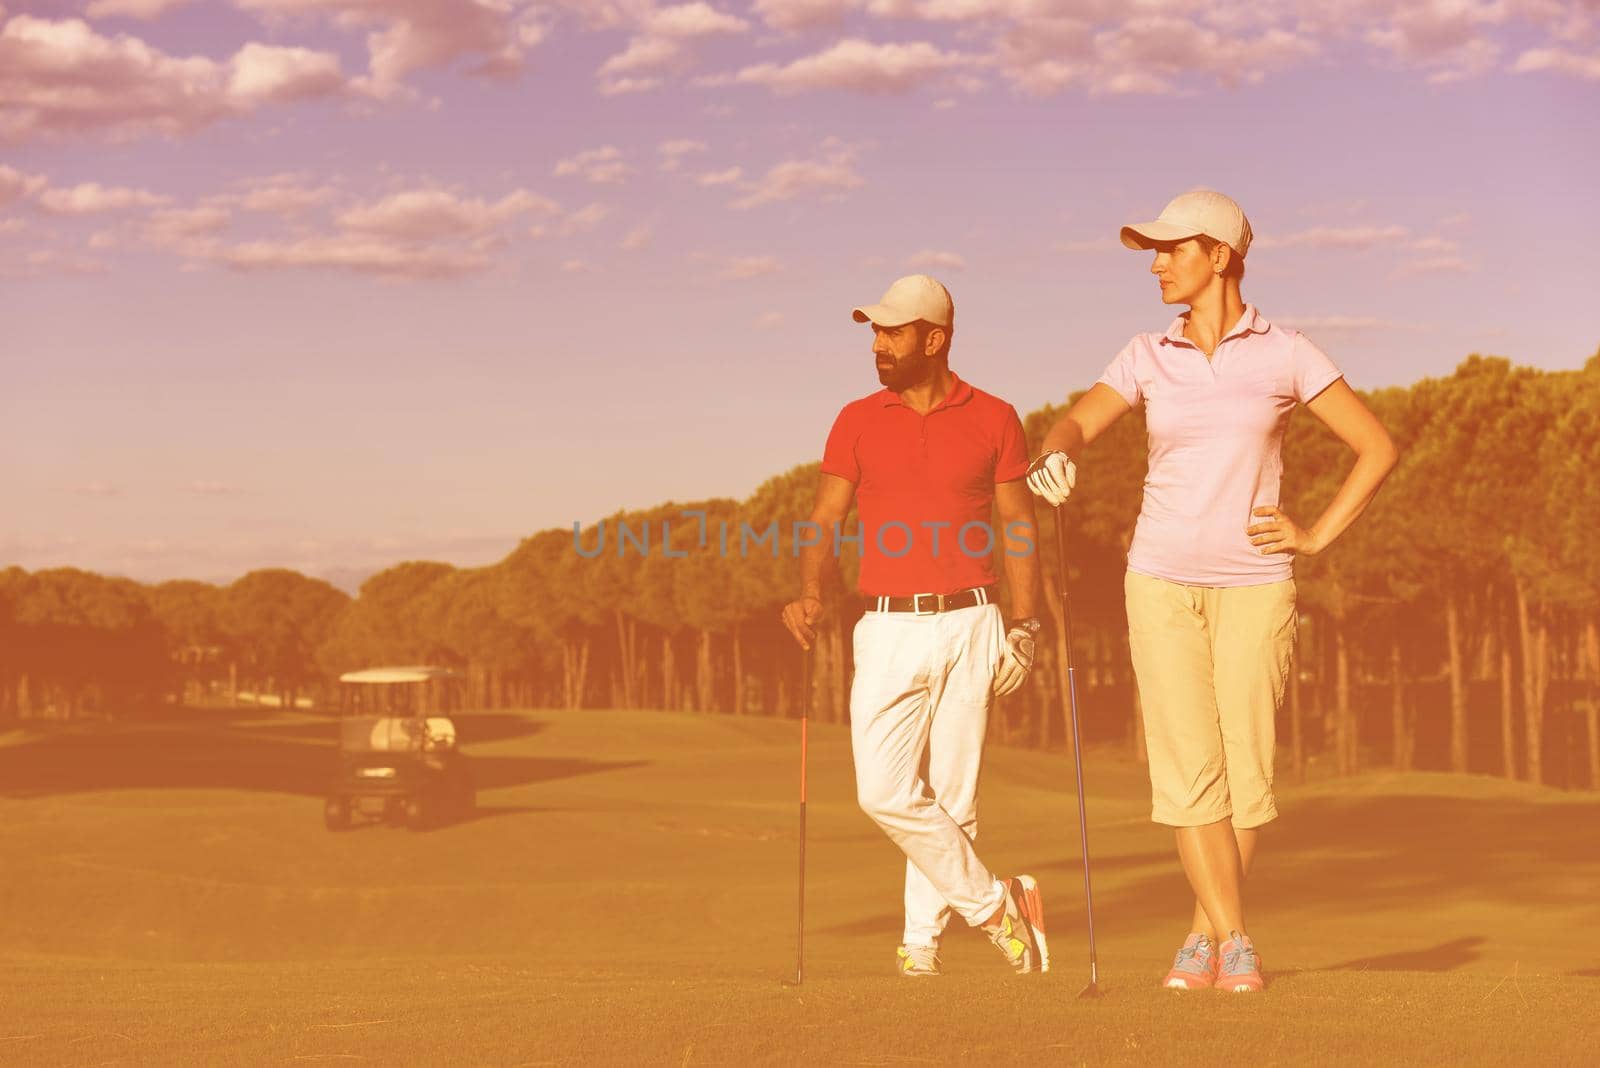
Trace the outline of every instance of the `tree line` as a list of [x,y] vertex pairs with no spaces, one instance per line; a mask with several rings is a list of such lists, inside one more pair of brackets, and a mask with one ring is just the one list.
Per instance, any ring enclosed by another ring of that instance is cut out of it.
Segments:
[[[801,694],[802,656],[777,618],[797,591],[796,524],[809,514],[819,468],[812,462],[770,479],[745,500],[708,499],[619,512],[585,527],[540,531],[488,568],[408,561],[371,576],[353,599],[322,580],[279,568],[252,572],[226,587],[184,580],[148,585],[72,569],[0,571],[0,719],[132,714],[164,704],[236,700],[240,692],[329,701],[339,672],[380,663],[434,663],[461,669],[476,707],[645,708],[794,717],[804,701],[813,717],[839,723],[847,717],[856,554],[846,545],[814,655],[811,693]],[[1572,787],[1600,788],[1600,353],[1578,371],[1548,372],[1474,355],[1448,376],[1363,394],[1402,450],[1400,463],[1371,509],[1328,553],[1296,562],[1301,622],[1297,659],[1280,735],[1294,777],[1316,764],[1347,774],[1370,764],[1492,774]],[[1128,657],[1121,581],[1145,475],[1145,426],[1136,410],[1084,452],[1079,489],[1067,507],[1069,578],[1084,730],[1091,740],[1119,740],[1142,756],[1142,723]],[[1042,747],[1065,741],[1065,657],[1061,619],[1054,618],[1030,684],[997,704],[990,729],[999,740]],[[1353,457],[1314,417],[1296,412],[1284,443],[1283,509],[1307,526],[1331,498]],[[1036,542],[1045,562],[1046,604],[1057,617],[1055,528],[1042,508]],[[1033,449],[1061,410],[1049,405],[1025,418]]]

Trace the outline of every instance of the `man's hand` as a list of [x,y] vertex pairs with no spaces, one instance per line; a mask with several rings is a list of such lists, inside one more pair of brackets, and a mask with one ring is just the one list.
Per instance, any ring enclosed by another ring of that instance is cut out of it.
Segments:
[[783,609],[780,618],[802,649],[809,651],[816,636],[814,626],[824,614],[824,604],[819,598],[804,595],[786,605]]
[[993,690],[996,696],[1004,696],[1017,690],[1026,680],[1034,663],[1035,653],[1035,643],[1034,630],[1020,625],[1013,625],[1007,632],[1000,663],[996,671]]
[[1281,553],[1314,556],[1324,548],[1314,534],[1300,527],[1280,509],[1274,506],[1264,506],[1253,509],[1252,514],[1258,520],[1247,527],[1246,532],[1251,538],[1251,543],[1263,554]]
[[1028,468],[1026,480],[1031,491],[1053,506],[1058,506],[1066,500],[1076,485],[1076,465],[1064,452],[1050,451],[1036,458]]

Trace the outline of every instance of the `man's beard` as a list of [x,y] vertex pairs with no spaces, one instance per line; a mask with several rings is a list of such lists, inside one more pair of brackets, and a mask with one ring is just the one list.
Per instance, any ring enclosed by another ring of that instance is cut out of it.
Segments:
[[935,364],[935,357],[923,353],[919,353],[896,362],[895,366],[887,368],[878,367],[880,383],[891,391],[898,393],[924,382],[930,377]]

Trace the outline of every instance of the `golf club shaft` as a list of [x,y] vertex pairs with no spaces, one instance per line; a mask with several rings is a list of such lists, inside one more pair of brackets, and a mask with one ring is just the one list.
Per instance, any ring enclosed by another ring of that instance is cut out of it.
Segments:
[[802,652],[801,688],[800,771],[799,798],[799,835],[796,984],[803,984],[804,970],[805,897],[806,871],[806,809],[807,783],[808,715],[811,698],[811,656],[809,652]]
[[1067,531],[1064,505],[1055,507],[1055,518],[1058,554],[1059,598],[1065,648],[1070,716],[1077,796],[1081,852],[1083,860],[1091,978],[1091,989],[1097,984],[1097,963],[1094,932],[1090,862],[1088,844],[1080,734],[1072,651],[1066,539]]

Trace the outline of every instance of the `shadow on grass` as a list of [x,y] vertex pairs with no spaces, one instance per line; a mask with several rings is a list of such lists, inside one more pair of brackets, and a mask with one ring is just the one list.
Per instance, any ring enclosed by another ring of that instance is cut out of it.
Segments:
[[[0,797],[23,798],[117,789],[228,789],[324,796],[338,771],[331,720],[327,742],[318,744],[266,736],[254,728],[224,729],[216,727],[144,726],[136,729],[52,734],[0,750]],[[475,756],[468,745],[464,749],[478,791],[507,788],[636,766],[643,762],[509,756]]]
[[1479,947],[1484,944],[1485,938],[1480,935],[1455,939],[1426,949],[1361,958],[1326,966],[1317,970],[1328,971],[1359,970],[1382,971],[1410,971],[1432,972],[1449,971],[1471,963],[1480,957]]
[[[1600,801],[1547,803],[1531,800],[1394,795],[1317,798],[1286,806],[1282,821],[1263,830],[1257,864],[1249,882],[1248,899],[1264,909],[1333,910],[1355,914],[1410,910],[1450,904],[1510,910],[1587,904],[1584,873],[1600,878],[1600,848],[1596,848],[1593,828],[1600,823]],[[1158,869],[1095,883],[1096,918],[1116,928],[1134,929],[1186,915],[1192,895],[1174,854]],[[1486,933],[1473,930],[1440,945],[1332,964],[1332,970],[1451,971],[1477,961]],[[1094,872],[1112,871],[1094,857]]]
[[478,804],[472,813],[463,817],[453,817],[418,828],[410,828],[401,820],[377,809],[364,809],[355,815],[350,826],[337,833],[344,834],[382,830],[407,830],[411,833],[428,833],[499,817],[524,815],[552,810],[536,806],[516,805],[486,805]]

